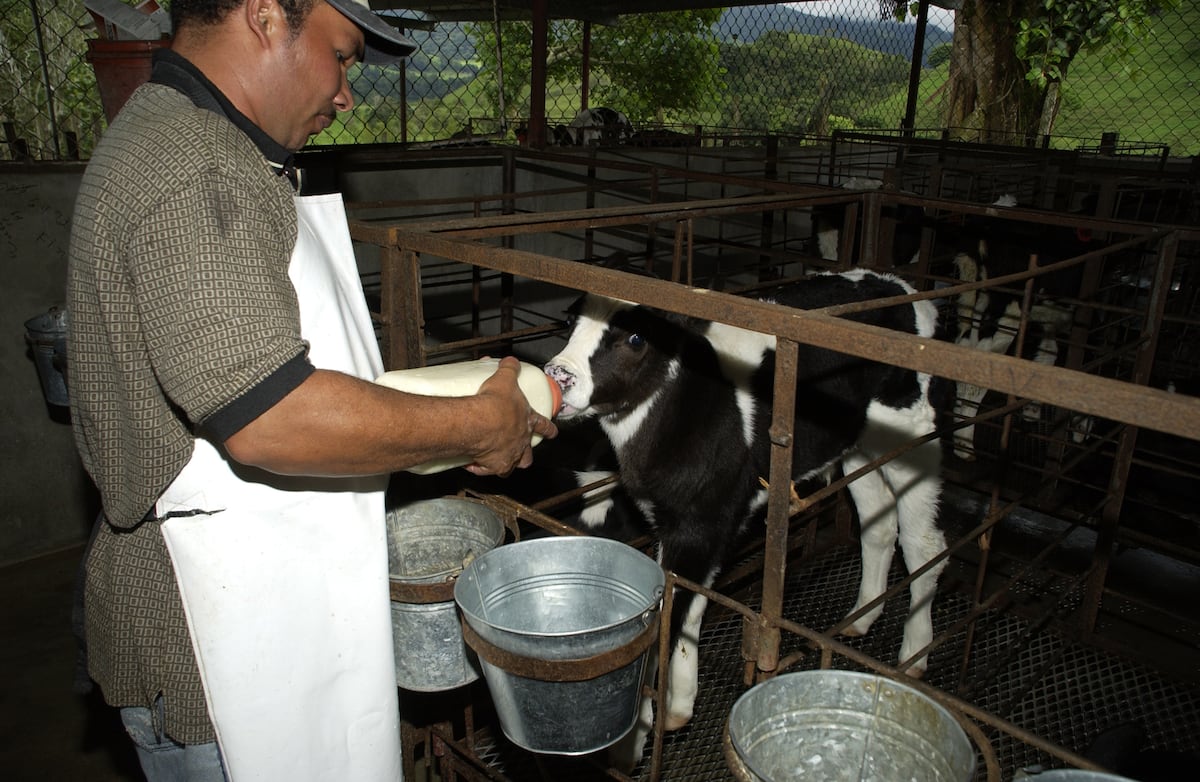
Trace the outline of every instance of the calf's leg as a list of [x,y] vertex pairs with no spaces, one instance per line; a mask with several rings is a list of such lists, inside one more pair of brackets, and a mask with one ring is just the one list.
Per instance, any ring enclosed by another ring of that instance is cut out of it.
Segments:
[[[862,569],[858,598],[850,614],[855,613],[885,592],[898,532],[898,526],[895,502],[880,473],[877,469],[862,476],[850,484],[848,488],[859,516]],[[843,635],[855,637],[865,635],[884,608],[881,602],[841,631]],[[843,459],[843,468],[848,475],[871,460],[856,451]]]
[[[671,657],[668,665],[666,703],[663,716],[665,730],[676,730],[687,724],[693,715],[695,700],[698,693],[698,644],[707,598],[688,591],[676,590],[676,616],[682,616],[682,620],[672,632]],[[637,765],[644,752],[645,742],[653,726],[654,715],[652,699],[646,697],[641,703],[638,720],[633,729],[612,747],[608,753],[609,761],[615,768],[627,772]],[[657,643],[647,661],[647,681],[654,683],[658,664]],[[711,585],[713,576],[703,582],[706,587]]]
[[[909,574],[915,572],[946,549],[945,535],[936,523],[941,487],[940,467],[941,451],[937,441],[930,441],[915,448],[882,467],[881,471],[895,498],[899,530],[899,542]],[[929,644],[933,638],[932,605],[939,577],[947,562],[943,560],[910,582],[910,609],[905,624],[899,660],[902,664]],[[927,656],[922,655],[908,666],[907,673],[919,678],[927,668]]]

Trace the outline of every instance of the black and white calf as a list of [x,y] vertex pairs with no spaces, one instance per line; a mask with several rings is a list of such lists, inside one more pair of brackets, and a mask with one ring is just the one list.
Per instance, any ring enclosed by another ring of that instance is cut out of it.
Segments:
[[[621,487],[636,504],[659,540],[658,560],[666,568],[696,582],[711,586],[743,533],[761,516],[767,496],[758,479],[768,477],[775,337],[590,295],[576,303],[570,342],[544,369],[563,389],[562,419],[596,415],[616,454]],[[840,462],[847,473],[935,428],[935,411],[929,400],[930,376],[801,344],[795,420],[794,476],[797,481],[821,476]],[[855,611],[884,592],[897,538],[910,572],[945,550],[945,538],[936,521],[940,490],[940,445],[933,439],[857,480],[849,487],[862,527],[863,575]],[[691,718],[698,685],[697,645],[706,599],[688,592],[676,602],[665,721],[667,729],[679,728]],[[913,289],[896,277],[858,270],[839,274],[823,274],[780,289],[770,299],[780,304],[805,309],[909,293]],[[899,656],[904,662],[932,640],[931,605],[941,564],[912,582],[910,611]],[[936,310],[929,302],[921,302],[851,316],[857,320],[928,337],[935,331]],[[627,749],[637,758],[652,718],[649,703]],[[863,635],[883,610],[879,605],[854,622],[845,633]],[[923,656],[910,664],[909,673],[919,676],[928,663]]]
[[[894,221],[894,228],[890,256],[882,259],[894,265],[902,265],[912,262],[919,253],[926,212],[920,207],[907,204],[889,204],[882,207],[882,217]],[[848,206],[844,204],[821,204],[813,207],[811,213],[812,234],[816,252],[823,259],[834,261],[842,259],[842,234]],[[884,184],[881,180],[862,177],[853,177],[840,184],[841,189],[856,192],[880,190]],[[857,263],[861,255],[862,230],[855,229],[853,245],[847,249],[847,259],[852,263]],[[862,215],[860,209],[859,222],[861,229]]]
[[619,111],[605,107],[582,109],[567,125],[556,125],[552,130],[552,140],[555,145],[564,146],[587,146],[595,144],[615,144],[628,142],[633,135],[633,128],[627,117]]
[[[1075,257],[1094,248],[1089,235],[1068,227],[1032,225],[998,218],[982,218],[970,220],[950,235],[956,236],[955,273],[961,282],[978,282],[1026,270],[1034,253],[1043,266]],[[964,346],[999,354],[1011,353],[1021,323],[1022,283],[1003,289],[982,289],[961,294],[956,301],[958,324],[955,342]],[[1035,282],[1037,294],[1029,310],[1021,357],[1053,366],[1059,361],[1059,341],[1073,325],[1074,308],[1068,300],[1079,295],[1082,279],[1082,265],[1041,277]],[[956,420],[977,416],[988,389],[960,382],[955,405]],[[973,424],[954,431],[954,455],[965,460],[974,460],[976,430]],[[1033,422],[1041,418],[1041,406],[1032,402],[1021,409],[1022,417]],[[1016,202],[1006,197],[993,205],[1012,208]],[[1083,418],[1072,427],[1086,426]]]

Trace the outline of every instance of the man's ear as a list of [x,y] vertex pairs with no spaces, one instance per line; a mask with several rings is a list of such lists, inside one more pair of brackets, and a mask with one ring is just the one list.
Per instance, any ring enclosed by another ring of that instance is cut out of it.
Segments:
[[247,0],[242,10],[243,18],[251,32],[264,46],[268,46],[278,33],[287,31],[287,20],[282,9],[276,0]]

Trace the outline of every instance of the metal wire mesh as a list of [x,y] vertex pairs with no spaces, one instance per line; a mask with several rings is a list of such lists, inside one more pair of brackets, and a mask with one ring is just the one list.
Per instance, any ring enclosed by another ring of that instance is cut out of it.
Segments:
[[[1008,605],[988,612],[980,619],[966,670],[961,669],[967,634],[956,627],[970,609],[970,551],[962,551],[956,579],[945,576],[934,610],[935,633],[947,636],[933,652],[927,683],[948,693],[964,693],[969,702],[1035,736],[1081,753],[1105,730],[1125,724],[1137,725],[1145,734],[1146,746],[1169,751],[1195,751],[1200,721],[1194,671],[1178,679],[1150,661],[1156,643],[1146,640],[1141,659],[1123,657],[1072,641],[1062,623],[1077,621],[1085,600],[1080,588],[1095,549],[1096,531],[1085,522],[1082,531],[1093,536],[1080,565],[1074,546],[1063,546],[1064,562],[1039,563],[1013,587]],[[693,723],[667,737],[662,756],[663,780],[727,778],[727,771],[720,745],[721,730],[732,703],[746,689],[741,651],[741,617],[710,610],[701,644],[701,693]],[[859,576],[858,553],[844,549],[788,567],[786,618],[821,631],[840,621],[853,603]],[[868,636],[848,641],[851,647],[877,660],[892,662],[898,653],[907,598],[891,599]],[[1002,731],[993,733],[991,743],[1005,780],[1026,766],[1062,764],[1058,756]],[[572,778],[567,775],[548,775],[493,733],[486,744],[488,758],[495,759],[509,779]],[[962,540],[984,514],[987,489],[981,501],[968,504],[959,493],[944,497],[947,521],[956,524],[950,540]],[[1029,423],[1030,466],[1041,470],[1046,444],[1034,437],[1052,413],[1046,405],[1041,420]],[[1006,576],[1033,558],[1020,549],[1002,564],[995,550],[988,575]],[[1116,552],[1107,587],[1117,585],[1121,552]],[[1124,596],[1104,596],[1104,611],[1121,606]],[[736,598],[755,608],[757,597],[735,590]],[[1142,519],[1128,517],[1120,522],[1133,530],[1141,529]],[[799,639],[789,638],[784,654],[802,649]],[[811,654],[796,667],[817,667],[819,661]],[[1138,573],[1154,573],[1158,582],[1162,569],[1142,567]],[[1030,481],[1021,481],[1024,494],[1032,494]],[[635,776],[647,778],[647,760]],[[1099,621],[1099,630],[1107,632],[1108,616]],[[892,579],[899,579],[902,569],[897,562]],[[1139,612],[1134,602],[1128,602],[1131,615]],[[1189,664],[1194,665],[1194,649],[1189,649]],[[1107,468],[1097,485],[1106,485]],[[1177,636],[1187,628],[1170,627]],[[1145,305],[1131,304],[1139,312]]]
[[0,4],[0,120],[3,124],[5,159],[63,160],[88,156],[102,127],[103,116],[93,70],[85,60],[86,42],[95,32],[80,0],[52,4],[43,0],[3,0]]
[[[582,107],[609,106],[627,115],[641,139],[684,144],[697,137],[771,133],[823,137],[840,130],[898,129],[905,118],[916,28],[911,16],[902,22],[881,14],[879,0],[837,0],[624,15],[611,25],[592,25],[576,20],[551,20],[545,114],[549,125],[568,123]],[[480,21],[408,22],[419,49],[400,68],[355,67],[350,75],[357,107],[312,141],[316,144],[519,141],[530,117],[531,29],[529,21],[493,22],[485,13]],[[94,74],[85,57],[86,43],[96,32],[82,1],[0,0],[0,118],[5,130],[3,158],[45,160],[88,158],[103,123]],[[1197,7],[1185,3],[1155,19],[1151,36],[1140,43],[1133,59],[1114,64],[1104,51],[1080,54],[1065,82],[1052,144],[1097,145],[1103,133],[1178,155],[1200,153],[1200,124],[1189,107],[1195,90]],[[946,123],[953,14],[934,8],[920,51],[919,87],[910,120],[915,128],[943,129]],[[590,80],[582,84],[584,50],[588,52]]]
[[[1096,741],[1132,732],[1139,737],[1134,749],[1166,753],[1197,752],[1196,738],[1200,733],[1200,689],[1147,665],[1068,640],[1042,623],[1009,611],[991,611],[980,618],[965,682],[966,701],[1057,745],[1081,754],[1107,749]],[[741,649],[741,616],[711,610],[701,636],[700,688],[694,719],[683,729],[666,735],[663,746],[661,780],[704,780],[729,778],[728,765],[722,751],[722,735],[731,706],[745,690]],[[823,629],[839,621],[854,601],[860,570],[857,553],[843,547],[792,568],[786,590],[785,617],[809,627]],[[574,776],[584,772],[573,761],[536,758],[512,747],[494,728],[482,730],[473,751],[477,761],[508,780],[556,779],[550,768],[560,762]],[[891,600],[866,637],[847,640],[851,646],[877,659],[893,660],[900,643],[908,601],[899,597]],[[1050,768],[1063,763],[1018,738],[984,726],[1006,781],[1023,769]],[[946,692],[956,692],[966,632],[959,631],[931,654],[926,682]],[[942,635],[970,610],[970,597],[952,590],[942,590],[934,609],[934,635]],[[649,779],[649,751],[631,775],[634,779]],[[815,653],[789,670],[815,669],[821,666]],[[785,653],[801,649],[798,639],[785,635]],[[835,657],[834,668],[856,670],[850,661]],[[902,565],[893,569],[892,584],[903,576]],[[981,763],[974,779],[987,779]],[[746,596],[748,606],[755,604],[753,592]],[[1035,584],[1025,588],[1041,594]]]

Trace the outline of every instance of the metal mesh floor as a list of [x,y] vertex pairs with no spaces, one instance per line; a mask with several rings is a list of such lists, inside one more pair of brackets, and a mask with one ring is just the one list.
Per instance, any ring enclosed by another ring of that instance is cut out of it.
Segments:
[[[1083,755],[1102,732],[1115,728],[1138,732],[1142,749],[1178,753],[1200,753],[1200,685],[1173,679],[1145,664],[1074,642],[1013,612],[992,611],[978,620],[971,658],[963,671],[965,630],[949,636],[931,653],[926,682],[1049,742]],[[664,737],[661,780],[727,780],[731,775],[721,749],[726,716],[744,690],[741,650],[742,617],[717,607],[710,607],[701,639],[701,681],[695,716],[688,726]],[[822,557],[789,566],[784,613],[787,619],[816,630],[828,630],[854,605],[861,565],[856,548],[837,547]],[[476,758],[493,773],[515,781],[591,777],[586,761],[537,756],[511,746],[496,728],[488,728],[486,709],[477,713]],[[906,592],[891,599],[866,637],[840,640],[874,659],[895,663],[908,604]],[[1061,761],[1006,733],[984,726],[1006,782],[1023,768],[1062,766]],[[945,633],[970,612],[971,600],[964,594],[943,587],[934,606],[934,635]],[[785,633],[782,654],[802,650],[802,640]],[[649,751],[631,777],[649,779]],[[810,655],[790,670],[820,667],[817,655]],[[893,567],[893,583],[904,576],[898,556]],[[758,597],[752,594],[737,598],[754,610]],[[1059,601],[1061,612],[1073,608],[1072,594]],[[835,655],[834,667],[853,668],[853,663]],[[953,565],[943,576],[943,586],[958,579],[948,578],[961,565]],[[975,780],[988,778],[981,761]]]
[[[1139,725],[1146,738],[1142,748],[1178,752],[1200,751],[1200,686],[1168,679],[1150,667],[1069,641],[1012,614],[991,612],[977,624],[974,652],[966,671],[963,699],[1059,746],[1082,754],[1101,732],[1122,725]],[[729,773],[720,747],[726,714],[742,691],[741,617],[709,619],[702,638],[701,694],[693,724],[666,738],[663,757],[663,780],[702,780],[725,778]],[[860,567],[856,552],[841,548],[813,562],[792,567],[786,591],[785,618],[821,631],[833,626],[852,607],[857,591]],[[883,662],[896,661],[908,602],[905,594],[891,599],[867,637],[843,640],[849,645]],[[954,635],[932,652],[925,682],[951,694],[957,692],[966,631]],[[999,732],[989,735],[1006,781],[1022,768],[1054,764],[1051,757],[1014,738]],[[946,631],[969,612],[970,600],[964,595],[943,591],[934,606],[935,635]],[[784,653],[801,648],[798,639],[785,637]],[[903,572],[893,569],[894,583]],[[976,779],[986,778],[981,765]]]
[[[1101,732],[1122,725],[1138,725],[1146,738],[1142,748],[1190,753],[1200,749],[1200,686],[1170,680],[1149,667],[1062,638],[1019,617],[996,612],[985,617],[977,627],[976,648],[966,672],[964,700],[1054,743],[1082,754]],[[730,777],[720,745],[726,717],[735,700],[745,691],[741,653],[741,616],[727,614],[709,618],[702,636],[701,690],[692,724],[665,737],[662,772],[663,780],[708,780]],[[815,629],[827,629],[840,619],[853,603],[860,573],[856,552],[841,548],[813,562],[794,567],[788,580],[786,618]],[[532,757],[510,747],[501,739],[483,742],[475,749],[487,765],[514,780],[554,778],[551,769],[571,762]],[[898,651],[907,601],[903,596],[892,599],[866,638],[848,639],[850,645],[879,660],[893,661]],[[990,735],[1005,781],[1022,768],[1055,765],[1051,757],[1003,732]],[[965,635],[959,632],[932,653],[926,682],[945,691],[956,692]],[[968,612],[971,603],[964,595],[942,592],[934,608],[935,632],[943,632]],[[796,638],[785,638],[785,652],[800,648]],[[633,777],[646,779],[648,763],[643,762]],[[977,779],[986,778],[981,764]]]

